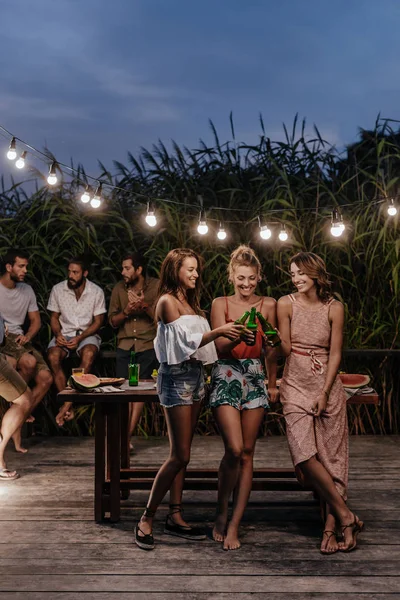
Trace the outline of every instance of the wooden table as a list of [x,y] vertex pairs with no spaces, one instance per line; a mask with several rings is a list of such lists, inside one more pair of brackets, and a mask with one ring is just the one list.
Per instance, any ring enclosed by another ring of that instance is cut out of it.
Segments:
[[[80,392],[68,389],[58,394],[58,400],[62,402],[72,402],[76,404],[95,404],[95,490],[94,517],[97,523],[106,520],[117,523],[120,519],[120,508],[121,498],[127,498],[131,489],[150,489],[157,472],[158,468],[131,468],[130,461],[128,430],[129,402],[158,402],[158,397],[155,389],[144,389],[140,387],[132,387],[122,391],[111,393],[96,393]],[[252,490],[285,490],[290,491],[302,489],[296,478],[294,469],[278,469],[265,468],[254,470]],[[217,489],[217,469],[192,469],[188,468],[185,480],[185,489],[200,490]],[[348,400],[348,404],[378,404],[379,400],[377,393],[366,395],[356,395]]]

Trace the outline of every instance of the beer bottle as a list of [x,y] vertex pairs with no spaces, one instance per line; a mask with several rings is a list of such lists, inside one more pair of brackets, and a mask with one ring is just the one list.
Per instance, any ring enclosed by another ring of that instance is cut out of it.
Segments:
[[254,335],[253,334],[253,338],[250,342],[246,340],[246,344],[249,346],[254,346],[256,342],[256,337],[258,326],[256,319],[256,308],[252,306],[250,313],[249,319],[246,325],[246,328],[250,330]]
[[264,334],[268,339],[271,343],[271,347],[276,347],[281,344],[281,340],[277,332],[269,322],[265,318],[260,312],[257,312],[257,317],[259,321],[262,328]]
[[242,316],[234,321],[234,324],[245,325],[246,322],[250,314],[250,311],[245,311]]
[[128,368],[128,372],[129,386],[138,386],[139,380],[139,364],[136,363],[136,355],[134,346],[132,346],[130,354],[130,358]]

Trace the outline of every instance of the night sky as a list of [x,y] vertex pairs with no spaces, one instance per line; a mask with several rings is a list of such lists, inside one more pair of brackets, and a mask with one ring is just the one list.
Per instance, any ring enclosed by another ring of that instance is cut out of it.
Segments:
[[[213,143],[208,118],[213,119],[222,142],[230,138],[229,113],[233,111],[237,140],[255,143],[260,133],[258,117],[262,111],[268,135],[273,139],[282,139],[282,121],[290,126],[296,112],[307,119],[310,133],[314,122],[327,140],[340,147],[357,139],[358,127],[373,128],[378,112],[384,117],[400,119],[400,4],[395,0],[258,0],[204,0],[200,2],[185,0],[0,0],[1,49],[0,124],[40,149],[46,146],[63,162],[82,162],[89,174],[98,175],[97,159],[113,170],[113,159],[127,163],[127,150],[137,155],[141,146],[149,148],[160,138],[168,145],[171,139],[192,148],[198,147],[198,139]],[[0,137],[0,171],[8,181],[15,167],[3,158],[9,142]]]

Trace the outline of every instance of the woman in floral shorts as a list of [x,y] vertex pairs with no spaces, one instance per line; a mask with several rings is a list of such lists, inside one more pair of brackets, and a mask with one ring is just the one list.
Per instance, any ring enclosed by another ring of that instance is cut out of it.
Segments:
[[[225,445],[225,453],[220,464],[219,475],[217,516],[213,531],[214,540],[222,543],[225,550],[239,549],[238,528],[251,492],[253,471],[253,458],[256,440],[265,410],[268,406],[268,395],[271,402],[275,402],[277,397],[276,382],[276,362],[275,351],[268,347],[264,347],[264,337],[260,326],[255,334],[245,329],[241,339],[233,341],[220,338],[215,341],[219,360],[215,363],[212,371],[210,403]],[[246,246],[239,246],[232,254],[228,268],[229,280],[234,285],[234,295],[215,299],[212,306],[211,319],[213,328],[240,318],[245,311],[249,311],[254,306],[274,327],[276,322],[276,304],[274,299],[267,297],[261,297],[255,294],[256,287],[261,278],[261,265],[253,250]],[[228,504],[230,496],[236,487],[233,513],[228,526]],[[269,384],[267,394],[263,364],[264,355],[266,356]],[[253,341],[256,335],[255,345],[247,345],[246,341]]]

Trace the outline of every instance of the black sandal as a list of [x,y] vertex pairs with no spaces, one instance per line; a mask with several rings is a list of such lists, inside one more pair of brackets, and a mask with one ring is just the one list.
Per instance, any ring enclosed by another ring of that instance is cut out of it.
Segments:
[[[134,530],[135,538],[134,540],[138,547],[144,550],[152,550],[155,548],[154,539],[152,532],[149,534],[145,534],[140,527],[140,520],[136,525]],[[154,517],[155,511],[148,509],[147,507],[142,515],[150,518]]]
[[169,506],[170,510],[167,515],[165,523],[164,532],[166,534],[194,541],[206,539],[206,534],[203,528],[179,525],[175,523],[172,518],[172,515],[183,512],[180,504],[172,504]]

